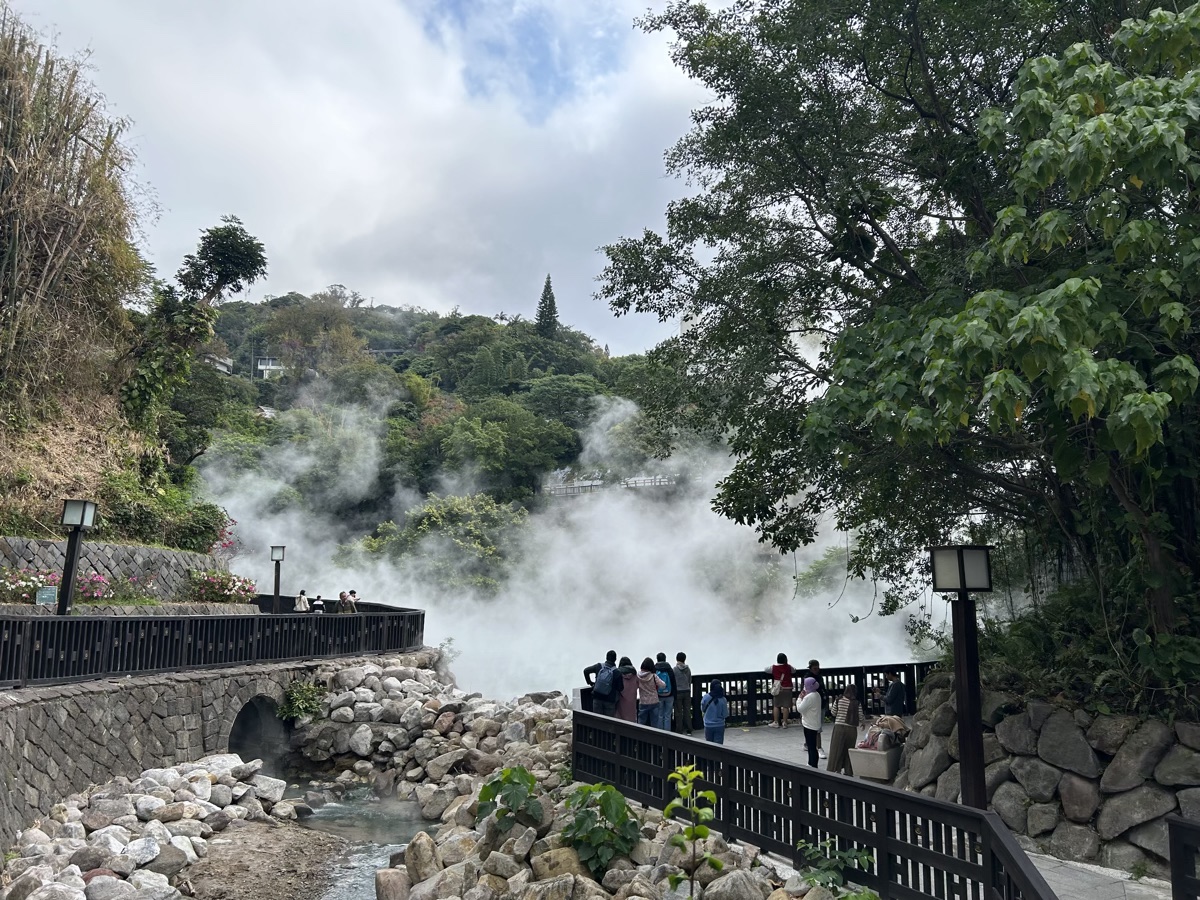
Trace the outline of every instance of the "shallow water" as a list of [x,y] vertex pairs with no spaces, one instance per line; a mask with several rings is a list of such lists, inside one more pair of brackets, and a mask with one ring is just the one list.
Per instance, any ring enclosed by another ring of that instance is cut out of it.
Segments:
[[351,842],[346,854],[337,862],[331,886],[321,900],[373,900],[375,895],[374,882],[376,869],[387,867],[390,857],[420,831],[434,829],[436,823],[429,823],[421,817],[419,806],[415,802],[394,800],[378,801],[362,800],[328,804],[298,823],[305,827],[341,836]]

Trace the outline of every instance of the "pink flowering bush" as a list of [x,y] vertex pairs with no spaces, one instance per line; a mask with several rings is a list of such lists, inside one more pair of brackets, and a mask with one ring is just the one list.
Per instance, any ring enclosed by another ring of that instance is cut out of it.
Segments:
[[3,567],[0,571],[0,603],[34,604],[38,588],[49,586],[57,587],[61,582],[61,574],[57,572],[22,568],[18,569]]
[[252,603],[257,597],[257,587],[254,581],[224,571],[214,570],[191,570],[188,574],[187,601],[195,603]]

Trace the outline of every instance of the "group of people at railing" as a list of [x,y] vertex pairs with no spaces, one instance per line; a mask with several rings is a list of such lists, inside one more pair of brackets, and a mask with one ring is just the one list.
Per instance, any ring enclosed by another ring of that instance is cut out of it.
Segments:
[[340,592],[338,598],[326,600],[319,594],[310,600],[307,595],[306,590],[301,590],[295,599],[293,609],[294,613],[312,613],[316,614],[333,613],[343,613],[352,614],[357,612],[358,594],[353,590]]
[[604,661],[583,669],[585,681],[592,690],[592,711],[648,726],[685,734],[693,733],[690,702],[692,674],[684,651],[677,652],[675,666],[669,665],[665,652],[659,652],[655,660],[647,655],[636,669],[628,656],[618,659],[616,650],[609,650]]

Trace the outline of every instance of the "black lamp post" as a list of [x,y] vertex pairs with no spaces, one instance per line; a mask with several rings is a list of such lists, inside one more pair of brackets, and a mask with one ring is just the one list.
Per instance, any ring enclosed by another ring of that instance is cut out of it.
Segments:
[[57,614],[63,616],[69,615],[73,594],[83,532],[93,527],[96,509],[96,504],[89,500],[65,499],[63,503],[63,509],[60,519],[62,525],[70,527],[66,549],[62,580],[59,587]]
[[270,557],[274,564],[274,586],[273,605],[272,610],[274,614],[279,614],[280,610],[280,592],[281,564],[284,559],[285,553],[285,545],[275,545],[271,547]]
[[970,592],[991,592],[990,547],[981,545],[930,547],[934,592],[957,592],[957,600],[953,601],[953,639],[962,803],[980,809],[987,809],[984,763],[976,606]]

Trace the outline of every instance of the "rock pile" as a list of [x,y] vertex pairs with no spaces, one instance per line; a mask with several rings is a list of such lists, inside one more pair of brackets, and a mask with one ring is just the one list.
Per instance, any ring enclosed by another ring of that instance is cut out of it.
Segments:
[[316,717],[297,721],[291,746],[311,763],[341,771],[372,785],[377,795],[419,800],[426,818],[437,819],[468,783],[457,776],[482,776],[504,767],[521,765],[531,771],[548,790],[557,786],[570,760],[571,717],[568,697],[556,692],[530,694],[508,703],[484,699],[480,694],[463,692],[454,686],[452,678],[430,667],[437,657],[413,655],[394,662],[326,668],[317,673],[330,688]]
[[19,834],[17,845],[7,858],[4,875],[9,887],[0,892],[0,900],[173,900],[182,896],[172,882],[187,865],[208,854],[207,838],[241,821],[264,817],[270,813],[281,819],[295,817],[295,805],[282,801],[286,782],[260,774],[261,760],[246,762],[234,754],[223,754],[168,768],[146,770],[134,781],[123,777],[73,796],[54,806],[47,818]]
[[[543,813],[539,821],[519,813],[511,831],[501,834],[495,812],[477,819],[478,787],[454,800],[440,815],[441,826],[434,836],[417,834],[391,868],[377,871],[376,900],[436,900],[458,896],[466,900],[631,900],[685,900],[690,889],[686,879],[672,890],[669,876],[691,872],[691,854],[671,844],[669,839],[682,831],[678,822],[666,821],[658,810],[644,810],[639,840],[628,855],[615,857],[597,878],[563,836],[563,830],[575,815],[564,806],[572,784],[538,796]],[[787,900],[806,895],[811,900],[834,900],[829,891],[810,886],[795,873],[787,877],[752,846],[728,844],[717,835],[706,840],[702,846],[725,864],[721,872],[703,865],[695,870],[698,895],[707,900]]]
[[[1038,701],[1023,704],[1011,695],[983,691],[984,723],[995,728],[984,736],[985,777],[990,805],[1001,817],[1026,849],[1070,860],[1096,862],[1107,867],[1169,877],[1166,815],[1177,811],[1185,817],[1200,819],[1200,725],[1178,722],[1173,727],[1159,721],[1109,715],[1096,716]],[[906,744],[894,786],[953,801],[959,801],[958,731],[951,676],[937,673],[924,682],[912,733]]]

